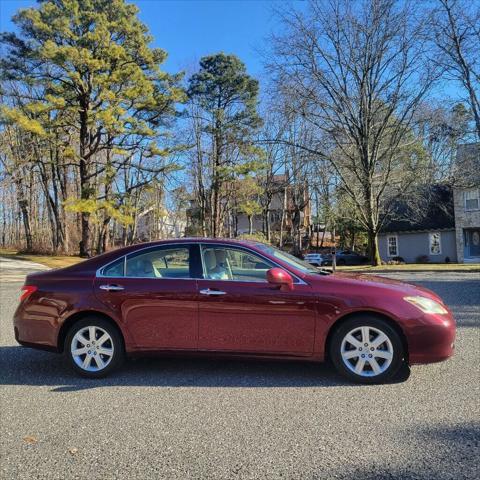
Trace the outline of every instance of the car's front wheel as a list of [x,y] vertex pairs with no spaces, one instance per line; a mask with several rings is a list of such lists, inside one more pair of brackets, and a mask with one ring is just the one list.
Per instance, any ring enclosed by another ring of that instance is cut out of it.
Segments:
[[349,379],[361,383],[381,383],[391,380],[397,373],[404,362],[405,353],[401,339],[396,330],[387,322],[381,318],[372,315],[362,314],[347,320],[336,329],[330,343],[330,357],[337,370]]
[[80,375],[92,378],[98,378],[103,377],[109,374],[123,362],[124,356],[124,349],[121,337],[117,329],[104,319],[94,316],[89,316],[75,323],[70,329],[66,337],[64,350],[69,362],[75,371]]

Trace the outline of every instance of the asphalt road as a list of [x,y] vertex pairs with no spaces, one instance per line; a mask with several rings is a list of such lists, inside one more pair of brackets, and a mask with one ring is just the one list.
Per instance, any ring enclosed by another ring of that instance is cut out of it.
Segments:
[[131,361],[113,377],[100,381],[81,379],[73,375],[58,355],[17,347],[12,334],[11,319],[21,283],[3,283],[0,290],[0,416],[0,478],[111,479],[188,478],[291,479],[478,479],[478,460],[480,452],[480,275],[476,273],[423,273],[394,275],[424,285],[441,294],[454,311],[459,324],[456,356],[445,363],[414,367],[408,379],[384,386],[359,386],[346,383],[328,366],[303,363],[207,360],[149,359]]

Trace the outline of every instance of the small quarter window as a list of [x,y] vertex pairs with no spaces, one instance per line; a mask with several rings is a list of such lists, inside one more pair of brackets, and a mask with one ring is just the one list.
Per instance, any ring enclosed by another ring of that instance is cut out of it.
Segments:
[[124,275],[124,256],[116,261],[109,265],[105,267],[102,271],[102,276],[107,277],[123,277]]

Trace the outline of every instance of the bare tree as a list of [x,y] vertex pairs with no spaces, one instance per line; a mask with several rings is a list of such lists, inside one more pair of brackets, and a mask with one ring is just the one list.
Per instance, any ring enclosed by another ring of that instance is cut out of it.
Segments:
[[465,93],[465,99],[471,110],[475,125],[476,135],[480,140],[480,55],[479,51],[480,45],[480,4],[476,2],[460,0],[437,0],[438,6],[432,13],[431,20],[431,30],[433,34],[433,41],[439,51],[432,57],[443,70],[446,77],[452,79],[462,85]]
[[288,33],[274,38],[274,51],[269,65],[277,84],[290,98],[290,108],[318,130],[321,141],[297,145],[315,155],[329,159],[358,211],[361,222],[368,233],[372,264],[380,263],[377,238],[382,218],[382,206],[387,186],[392,185],[393,176],[399,191],[405,187],[399,184],[405,168],[399,162],[405,155],[404,149],[414,142],[411,129],[416,109],[428,90],[433,78],[432,72],[426,69],[421,41],[422,25],[414,21],[410,11],[413,6],[391,0],[366,0],[360,3],[341,0],[323,1],[311,0],[307,13],[291,10],[280,13]]

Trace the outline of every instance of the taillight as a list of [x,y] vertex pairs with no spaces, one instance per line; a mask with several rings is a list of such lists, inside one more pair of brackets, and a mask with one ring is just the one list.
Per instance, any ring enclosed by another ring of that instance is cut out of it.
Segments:
[[24,285],[21,289],[23,293],[21,294],[20,298],[20,302],[24,301],[26,299],[33,293],[38,289],[38,287],[30,285]]

